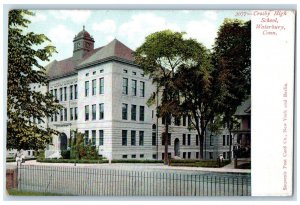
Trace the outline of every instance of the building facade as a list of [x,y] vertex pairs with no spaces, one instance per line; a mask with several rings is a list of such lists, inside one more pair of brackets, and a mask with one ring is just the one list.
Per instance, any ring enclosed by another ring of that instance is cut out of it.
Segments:
[[[157,118],[155,105],[148,107],[147,101],[151,95],[157,88],[152,82],[134,62],[132,50],[116,39],[102,47],[94,48],[94,38],[84,29],[75,36],[73,41],[74,47],[73,56],[64,60],[51,62],[46,68],[49,81],[47,89],[59,102],[64,108],[57,114],[48,119],[47,125],[61,132],[60,136],[54,136],[51,144],[46,152],[47,157],[59,157],[59,151],[69,147],[68,141],[75,130],[85,134],[85,143],[90,142],[98,148],[100,156],[110,159],[163,159],[164,153],[164,143],[161,136],[164,131],[164,125],[161,118]],[[199,146],[196,130],[188,130],[188,122],[187,117],[170,121],[169,156],[194,159],[199,157]]]

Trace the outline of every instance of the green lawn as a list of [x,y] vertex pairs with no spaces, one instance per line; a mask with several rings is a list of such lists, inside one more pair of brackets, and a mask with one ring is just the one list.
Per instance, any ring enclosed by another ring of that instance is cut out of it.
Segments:
[[65,196],[67,195],[52,193],[45,193],[41,192],[25,191],[20,191],[16,189],[8,189],[7,191],[9,195],[16,196]]

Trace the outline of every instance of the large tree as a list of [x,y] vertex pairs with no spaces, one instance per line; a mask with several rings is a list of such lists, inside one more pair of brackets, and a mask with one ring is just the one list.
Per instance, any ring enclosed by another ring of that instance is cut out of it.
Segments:
[[250,22],[245,22],[238,20],[225,19],[223,24],[220,26],[213,50],[212,54],[204,53],[202,63],[188,69],[184,68],[178,74],[177,83],[177,87],[180,92],[182,97],[180,106],[182,111],[190,114],[192,118],[192,127],[196,129],[198,133],[200,144],[200,158],[203,159],[203,144],[206,131],[210,123],[214,123],[214,119],[217,117],[229,124],[229,130],[231,130],[233,125],[233,116],[237,108],[247,97],[250,93],[250,76],[251,54],[251,33]]
[[[237,19],[225,19],[222,25],[220,26],[213,50],[212,57],[212,63],[215,68],[213,74],[214,81],[213,85],[218,89],[222,90],[222,100],[217,101],[219,110],[223,112],[224,120],[228,127],[231,136],[231,132],[236,124],[236,120],[233,116],[238,106],[250,96],[251,92],[251,21],[244,21]],[[230,145],[229,151],[231,151],[231,143]]]
[[[8,45],[8,72],[7,107],[7,149],[31,149],[36,150],[45,148],[46,144],[50,142],[52,134],[59,134],[54,130],[42,125],[46,119],[56,113],[62,107],[54,101],[53,96],[49,93],[38,92],[31,89],[31,85],[34,84],[42,86],[46,86],[47,79],[44,68],[39,62],[44,61],[48,61],[55,49],[52,45],[42,46],[46,43],[51,41],[43,34],[36,34],[32,32],[25,32],[30,22],[27,18],[34,15],[31,11],[25,10],[12,10],[9,12]],[[40,125],[36,122],[42,122]]]
[[[168,164],[168,150],[169,128],[169,124],[171,120],[171,116],[178,116],[180,112],[178,108],[179,98],[179,94],[174,85],[175,75],[178,70],[181,66],[190,67],[196,65],[199,57],[199,52],[194,52],[199,50],[200,45],[194,39],[184,39],[183,37],[184,33],[167,30],[156,32],[147,36],[144,43],[136,49],[135,56],[135,62],[144,70],[145,74],[149,74],[150,77],[157,86],[159,91],[161,91],[161,97],[158,109],[158,115],[163,119],[165,126],[165,130],[162,136],[162,140],[165,144],[164,159],[165,164]],[[152,101],[159,96],[159,92],[155,92],[148,101]]]

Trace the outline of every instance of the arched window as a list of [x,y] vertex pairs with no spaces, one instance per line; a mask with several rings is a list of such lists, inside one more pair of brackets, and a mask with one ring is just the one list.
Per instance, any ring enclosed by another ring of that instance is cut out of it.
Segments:
[[152,127],[153,130],[157,129],[156,128],[156,124],[153,124]]

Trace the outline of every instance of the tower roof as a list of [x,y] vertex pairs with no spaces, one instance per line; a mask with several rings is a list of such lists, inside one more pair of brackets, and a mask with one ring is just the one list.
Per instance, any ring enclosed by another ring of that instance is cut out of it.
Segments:
[[75,36],[73,41],[75,41],[79,39],[83,39],[82,38],[94,41],[93,37],[89,34],[90,33],[85,30],[85,26],[83,26],[83,29],[76,35]]

